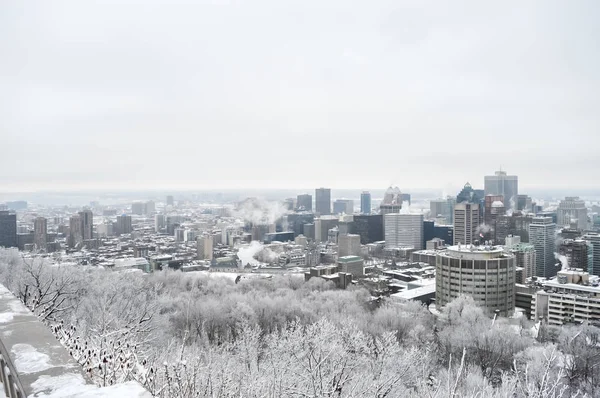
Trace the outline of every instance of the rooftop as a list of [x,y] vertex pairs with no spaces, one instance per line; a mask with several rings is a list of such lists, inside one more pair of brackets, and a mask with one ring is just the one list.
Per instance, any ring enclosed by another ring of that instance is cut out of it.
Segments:
[[362,257],[350,255],[351,256],[343,256],[338,258],[338,262],[345,263],[357,261],[361,261],[363,260]]

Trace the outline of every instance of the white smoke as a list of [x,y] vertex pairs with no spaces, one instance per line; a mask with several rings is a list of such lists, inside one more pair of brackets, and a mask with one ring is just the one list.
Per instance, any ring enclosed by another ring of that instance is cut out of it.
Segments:
[[259,262],[254,257],[263,249],[264,245],[257,241],[252,241],[249,245],[245,245],[239,248],[237,255],[241,262],[243,267],[248,264],[253,265],[257,265]]
[[560,261],[560,262],[562,266],[561,270],[569,270],[568,259],[567,257],[556,252],[554,252],[554,256],[556,260]]
[[410,203],[407,201],[403,201],[402,204],[402,206],[400,210],[400,214],[412,214],[411,211],[410,207]]
[[269,202],[263,199],[253,198],[248,198],[238,205],[238,206],[233,212],[233,216],[248,223],[257,224],[272,224],[282,217],[290,212],[283,203],[277,202]]
[[509,201],[510,206],[507,209],[506,207],[508,206],[505,206],[506,209],[505,214],[508,216],[512,216],[515,211],[517,211],[517,207],[515,202],[514,197],[511,197]]
[[492,231],[492,227],[486,224],[481,224],[477,227],[476,232],[478,234],[484,234],[488,233]]
[[265,246],[261,242],[257,241],[253,241],[249,244],[240,247],[237,254],[239,259],[242,263],[242,266],[246,266],[247,264],[254,265],[259,265],[262,263],[272,263],[276,262],[279,258],[279,254],[270,248]]

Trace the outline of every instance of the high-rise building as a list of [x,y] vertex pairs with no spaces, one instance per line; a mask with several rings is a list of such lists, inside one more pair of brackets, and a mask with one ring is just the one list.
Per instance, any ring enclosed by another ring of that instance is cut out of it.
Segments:
[[37,217],[34,221],[34,246],[36,250],[42,251],[46,251],[47,239],[47,219],[43,217]]
[[82,225],[81,229],[82,231],[83,240],[93,239],[93,212],[87,209],[80,212],[79,211],[79,215],[81,219]]
[[380,213],[383,217],[383,230],[382,232],[385,236],[385,215],[393,213],[399,213],[402,208],[402,194],[399,188],[390,186],[386,191],[383,199],[380,205]]
[[451,225],[434,225],[434,238],[438,238],[443,240],[444,241],[446,245],[453,245],[454,239],[454,227]]
[[435,222],[431,220],[424,220],[423,223],[423,247],[426,247],[426,242],[431,240],[435,238],[434,233]]
[[333,206],[333,213],[336,214],[353,214],[354,204],[353,200],[347,199],[338,199],[334,201]]
[[527,212],[532,212],[532,198],[527,195],[523,195],[519,194],[518,196],[517,194],[517,209],[515,210]]
[[486,195],[481,195],[480,190],[473,189],[470,183],[467,181],[462,190],[458,194],[456,198],[456,203],[463,203],[463,202],[480,204],[480,205],[484,206],[484,196]]
[[319,215],[331,215],[331,188],[319,188],[315,190],[315,212]]
[[588,268],[591,272],[590,273],[597,276],[600,276],[600,233],[593,232],[589,232],[584,234],[582,238],[589,243],[589,254],[592,254],[588,258]]
[[133,202],[131,206],[131,210],[132,214],[139,215],[143,215],[145,211],[145,203],[141,202]]
[[291,213],[287,215],[287,220],[288,230],[293,231],[295,236],[303,235],[304,231],[303,228],[304,224],[309,224],[314,222],[314,214],[309,212],[298,212],[296,213]]
[[16,214],[8,211],[0,211],[0,247],[17,247],[17,223]]
[[493,212],[494,208],[502,208],[502,214],[504,214],[505,205],[504,204],[504,197],[501,195],[486,195],[484,199],[485,206],[484,209],[484,223],[490,225],[494,216],[498,216],[498,212]]
[[433,219],[439,217],[445,217],[447,214],[447,201],[444,199],[435,199],[430,201],[430,212],[429,216]]
[[[338,226],[339,221],[339,217],[329,215],[325,215],[314,219],[315,241],[318,242],[327,242],[329,230],[333,228]],[[305,232],[305,236],[309,237],[308,236]]]
[[588,222],[588,212],[584,201],[577,197],[565,197],[565,199],[560,201],[557,211],[557,226],[559,227],[569,226],[572,220],[577,220],[577,228],[581,230],[586,230]]
[[401,193],[401,198],[402,202],[408,202],[408,205],[412,204],[411,203],[411,194],[405,193]]
[[412,247],[417,250],[423,249],[423,239],[424,235],[423,226],[423,214],[407,214],[391,213],[385,215],[385,247],[387,248]]
[[558,270],[554,254],[556,250],[555,241],[556,224],[552,222],[552,217],[534,217],[529,226],[529,243],[534,244],[536,255],[536,259],[535,276],[548,278],[556,276]]
[[213,235],[203,235],[198,237],[197,238],[197,255],[199,259],[208,260],[213,260]]
[[128,234],[132,232],[132,217],[129,215],[122,214],[124,215],[117,216],[116,227],[116,231],[117,235],[126,234]]
[[383,216],[379,214],[366,214],[362,215],[354,215],[351,230],[352,233],[360,235],[361,239],[361,244],[367,244],[384,240],[383,229]]
[[504,199],[502,195],[485,195],[484,223],[488,226],[487,230],[484,234],[484,240],[493,240],[494,244],[498,244],[497,237],[497,223],[498,217],[506,213],[504,202],[503,204]]
[[574,268],[581,269],[588,272],[590,251],[593,250],[591,243],[583,239],[564,239],[559,244],[558,249],[558,253],[566,257],[569,268]]
[[68,246],[73,249],[83,242],[83,233],[82,229],[83,225],[81,215],[72,215],[69,220],[69,229]]
[[151,200],[144,203],[144,214],[147,215],[152,215],[155,211],[155,202]]
[[297,195],[296,206],[297,210],[300,211],[304,211],[311,212],[312,210],[312,195],[308,194],[299,194],[301,195]]
[[527,278],[529,278],[535,275],[535,268],[536,264],[535,261],[536,255],[535,248],[532,244],[520,242],[510,246],[507,246],[507,250],[515,256],[515,266],[521,270],[520,274],[520,279],[515,281],[522,284],[526,283]]
[[455,198],[449,196],[445,199],[435,199],[430,202],[430,210],[429,219],[444,219],[439,222],[446,224],[453,224],[453,212],[456,202]]
[[359,256],[361,253],[361,247],[360,236],[355,234],[340,234],[338,237],[338,257],[349,256]]
[[166,218],[164,214],[156,214],[155,217],[155,232],[161,232],[166,226]]
[[513,254],[507,253],[502,247],[463,245],[451,247],[436,254],[436,305],[439,309],[461,295],[470,295],[477,304],[486,309],[492,315],[497,311],[500,316],[509,316],[513,314],[515,305],[515,259]]
[[484,185],[485,195],[503,195],[505,200],[505,208],[514,210],[517,208],[518,190],[518,176],[509,176],[505,171],[496,171],[494,176],[485,176],[484,181]]
[[174,204],[174,197],[172,195],[168,195],[166,198],[166,202],[167,206],[173,206]]
[[366,191],[362,191],[360,198],[361,202],[361,206],[360,210],[362,214],[370,214],[371,212],[371,196],[370,192]]
[[464,202],[460,203],[457,203],[454,208],[454,245],[462,244],[465,245],[470,245],[480,239],[477,232],[480,218],[480,208],[479,204]]
[[505,244],[505,240],[507,236],[511,235],[520,237],[521,242],[528,243],[529,241],[529,226],[533,218],[533,215],[526,215],[519,212],[514,212],[510,214],[499,215],[496,221],[495,243],[500,244]]

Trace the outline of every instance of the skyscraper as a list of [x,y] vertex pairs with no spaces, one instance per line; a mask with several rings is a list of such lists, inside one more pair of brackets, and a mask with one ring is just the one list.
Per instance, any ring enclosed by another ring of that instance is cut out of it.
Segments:
[[157,232],[157,233],[162,231],[162,229],[166,227],[166,216],[163,214],[156,214],[155,217],[155,232]]
[[491,230],[484,232],[484,240],[493,240],[494,244],[498,244],[497,235],[497,221],[500,216],[506,213],[502,195],[486,195],[485,199],[484,222]]
[[144,203],[144,214],[147,215],[152,215],[155,211],[155,202],[151,200]]
[[167,206],[173,206],[174,204],[174,197],[172,195],[168,195],[166,198],[166,202]]
[[362,214],[370,214],[371,212],[371,196],[370,192],[366,191],[362,191],[360,198],[361,202],[361,206],[360,210]]
[[83,240],[93,239],[93,212],[90,210],[84,210],[78,213],[80,217],[82,225],[81,228]]
[[383,229],[383,216],[379,214],[366,214],[364,215],[354,215],[351,229],[352,233],[360,235],[362,244],[366,244],[384,240]]
[[402,208],[402,201],[401,192],[399,188],[390,186],[385,192],[383,200],[380,205],[380,213],[383,217],[383,234],[385,237],[385,224],[386,220],[385,215],[392,213],[399,213]]
[[314,219],[315,237],[315,242],[326,242],[328,239],[328,234],[329,230],[333,228],[338,226],[339,221],[339,217],[329,215],[325,215]]
[[47,241],[47,219],[43,217],[37,217],[34,221],[34,246],[36,250],[42,251],[46,251]]
[[480,212],[480,208],[479,204],[464,202],[462,203],[457,203],[454,208],[454,245],[463,244],[469,245],[480,239],[477,233],[478,225],[479,227]]
[[319,215],[331,215],[331,188],[319,188],[315,190],[315,212]]
[[569,226],[572,220],[577,220],[577,228],[580,230],[587,230],[587,222],[588,212],[584,201],[577,197],[565,197],[565,199],[560,201],[557,211],[557,226],[559,227]]
[[589,262],[589,253],[593,248],[591,243],[583,239],[563,239],[558,246],[558,253],[565,256],[567,259],[569,268],[575,268],[582,269],[586,272],[591,268]]
[[128,234],[132,232],[132,217],[129,215],[122,214],[124,215],[117,216],[116,227],[117,232],[116,230],[117,235],[126,234]]
[[396,248],[410,246],[418,250],[423,249],[423,238],[424,234],[423,227],[423,214],[407,214],[391,213],[385,215],[385,244],[386,248]]
[[515,282],[517,283],[526,283],[527,278],[529,278],[535,275],[535,262],[536,254],[534,245],[520,242],[507,248],[507,250],[515,256],[515,266],[521,268],[520,279]]
[[199,259],[204,260],[213,260],[213,235],[203,235],[198,237],[197,238],[197,255]]
[[82,219],[80,215],[72,215],[69,220],[69,229],[68,246],[73,249],[83,242]]
[[600,233],[592,232],[587,232],[582,238],[587,241],[589,245],[588,249],[590,254],[589,259],[588,268],[591,272],[590,273],[594,275],[600,276]]
[[333,206],[333,213],[336,214],[353,214],[354,203],[353,200],[347,199],[338,199],[334,201]]
[[8,211],[0,211],[0,247],[17,247],[17,227],[16,214]]
[[529,226],[529,243],[533,244],[536,254],[536,259],[535,276],[544,277],[549,278],[557,275],[558,268],[555,266],[556,262],[554,254],[556,250],[555,241],[556,224],[552,222],[552,217],[534,217]]
[[496,171],[494,176],[484,176],[484,185],[485,195],[503,195],[505,199],[504,203],[506,208],[515,210],[517,207],[518,185],[518,176],[509,176],[505,171]]
[[302,211],[312,211],[312,195],[308,194],[299,194],[301,195],[297,195],[297,199],[296,204],[297,210]]

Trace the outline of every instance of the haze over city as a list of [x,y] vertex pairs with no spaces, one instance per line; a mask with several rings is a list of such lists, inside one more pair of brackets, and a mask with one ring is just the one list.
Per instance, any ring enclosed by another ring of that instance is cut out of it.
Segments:
[[600,45],[600,1],[559,1],[295,0],[0,0],[0,398],[53,397],[77,398],[336,397],[592,398],[600,396]]
[[514,4],[465,1],[434,4],[418,1],[346,2],[213,1],[191,2],[162,2],[149,0],[108,2],[70,1],[7,1],[0,6],[0,90],[0,130],[2,153],[0,160],[0,191],[106,189],[307,188],[317,186],[364,189],[397,185],[406,188],[456,189],[469,180],[477,185],[483,175],[501,167],[520,176],[522,188],[594,188],[598,181],[599,114],[599,6],[597,1],[536,1]]

